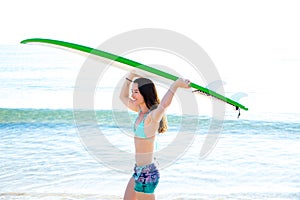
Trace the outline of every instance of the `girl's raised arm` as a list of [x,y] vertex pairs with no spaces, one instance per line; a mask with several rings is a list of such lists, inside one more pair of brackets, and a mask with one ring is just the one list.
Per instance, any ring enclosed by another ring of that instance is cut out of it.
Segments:
[[127,75],[123,85],[119,96],[124,105],[128,107],[130,109],[137,112],[139,111],[139,107],[133,103],[133,102],[129,95],[129,88],[132,82],[132,79],[137,76],[137,75],[132,72]]
[[175,93],[178,88],[190,88],[189,83],[190,85],[190,81],[186,79],[179,78],[172,84],[162,99],[157,109],[153,110],[151,113],[151,118],[157,122],[159,122],[164,114],[165,110],[171,103],[173,99]]

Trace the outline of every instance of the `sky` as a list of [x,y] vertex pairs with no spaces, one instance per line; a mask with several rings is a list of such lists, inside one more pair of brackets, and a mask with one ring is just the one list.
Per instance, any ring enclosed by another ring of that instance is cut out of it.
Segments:
[[112,0],[108,1],[94,1],[90,0],[82,1],[57,0],[47,1],[30,0],[24,1],[9,0],[2,3],[0,9],[1,34],[0,45],[18,45],[21,40],[36,37],[57,39],[95,47],[114,36],[127,31],[144,28],[157,28],[166,29],[178,32],[188,37],[200,45],[212,59],[222,78],[231,90],[248,94],[242,103],[246,104],[249,109],[265,112],[299,113],[300,109],[298,105],[299,97],[296,92],[299,85],[298,70],[300,63],[300,34],[299,23],[300,15],[298,1],[286,0],[254,0],[250,1],[234,0],[215,0],[207,1],[191,0],[187,1],[169,0],[160,1],[156,0],[148,1],[133,0],[123,1]]

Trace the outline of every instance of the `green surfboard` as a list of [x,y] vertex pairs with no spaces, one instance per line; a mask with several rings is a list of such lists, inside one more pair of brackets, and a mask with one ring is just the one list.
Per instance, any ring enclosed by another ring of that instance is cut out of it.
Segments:
[[[89,47],[73,43],[62,41],[50,39],[36,38],[30,38],[32,39],[28,39],[21,41],[22,44],[31,43],[45,43],[64,47],[95,55],[124,64],[128,65],[135,68],[160,76],[173,81],[177,80],[179,77],[158,69],[140,63],[120,56],[107,52]],[[195,89],[195,92],[199,92],[209,96],[211,96],[227,103],[234,106],[237,110],[243,109],[244,110],[248,110],[248,108],[233,100],[215,92],[209,89],[196,84],[192,82],[191,81],[190,86]]]

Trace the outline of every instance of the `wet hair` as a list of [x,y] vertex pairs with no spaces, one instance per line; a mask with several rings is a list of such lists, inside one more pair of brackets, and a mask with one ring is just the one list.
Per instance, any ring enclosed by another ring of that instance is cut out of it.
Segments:
[[[139,78],[132,81],[135,83],[137,83],[140,94],[143,96],[145,103],[147,107],[150,111],[156,109],[158,106],[160,102],[159,98],[158,97],[156,88],[154,84],[150,79],[144,78]],[[165,115],[164,115],[161,120],[159,125],[158,132],[158,133],[162,133],[167,131],[167,120]]]

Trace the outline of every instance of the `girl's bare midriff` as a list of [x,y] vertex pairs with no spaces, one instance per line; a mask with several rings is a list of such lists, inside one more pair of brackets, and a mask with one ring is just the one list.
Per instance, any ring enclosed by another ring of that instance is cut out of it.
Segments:
[[146,139],[142,138],[138,138],[136,137],[134,138],[135,146],[135,153],[136,165],[138,166],[142,166],[147,165],[153,163],[153,155],[154,147],[155,141],[154,143],[155,135],[154,137]]
[[147,165],[153,163],[153,154],[155,146],[155,134],[159,124],[151,121],[150,117],[148,116],[145,120],[145,129],[144,127],[145,135],[148,137],[146,138],[141,138],[135,137],[134,140],[135,146],[135,150],[136,156],[135,154],[136,164],[138,166],[142,166]]

